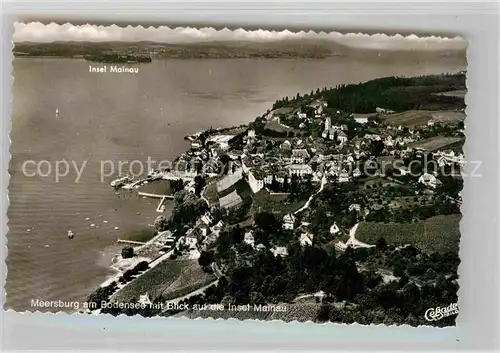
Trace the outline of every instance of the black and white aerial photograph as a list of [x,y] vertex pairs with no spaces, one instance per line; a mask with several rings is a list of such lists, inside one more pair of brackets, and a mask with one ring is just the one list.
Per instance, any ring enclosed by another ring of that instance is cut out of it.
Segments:
[[64,313],[76,315],[119,315],[168,318],[201,318],[372,325],[455,326],[458,313],[460,227],[464,173],[479,173],[481,164],[466,160],[463,149],[466,125],[467,40],[458,37],[349,33],[302,30],[279,30],[161,25],[141,26],[16,22],[13,31],[11,138],[6,275],[4,308],[19,312]]

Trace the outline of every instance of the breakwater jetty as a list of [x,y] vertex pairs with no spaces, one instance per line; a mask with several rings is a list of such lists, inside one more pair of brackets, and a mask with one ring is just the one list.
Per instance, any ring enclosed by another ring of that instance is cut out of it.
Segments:
[[153,198],[160,199],[160,201],[157,206],[156,210],[158,213],[162,213],[165,211],[166,205],[166,201],[170,199],[172,199],[175,197],[172,195],[166,195],[156,194],[152,193],[138,192],[139,197],[140,196]]

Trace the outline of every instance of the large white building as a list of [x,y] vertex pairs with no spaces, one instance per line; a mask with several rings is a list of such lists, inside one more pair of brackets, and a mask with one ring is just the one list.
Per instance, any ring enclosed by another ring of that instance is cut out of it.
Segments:
[[354,119],[357,123],[361,124],[365,124],[368,123],[368,117],[355,117]]
[[331,128],[332,125],[331,120],[331,119],[332,118],[328,117],[325,119],[324,130],[327,131]]
[[293,164],[286,166],[289,171],[289,175],[291,176],[295,175],[301,177],[303,177],[307,175],[312,175],[313,172],[311,167],[309,165],[305,164]]
[[249,185],[253,192],[253,193],[257,193],[259,191],[263,188],[264,188],[264,178],[262,178],[254,173],[251,169],[248,173],[248,179]]
[[419,177],[418,182],[428,187],[433,188],[437,187],[437,186],[442,183],[433,175],[428,173],[424,173],[423,175]]

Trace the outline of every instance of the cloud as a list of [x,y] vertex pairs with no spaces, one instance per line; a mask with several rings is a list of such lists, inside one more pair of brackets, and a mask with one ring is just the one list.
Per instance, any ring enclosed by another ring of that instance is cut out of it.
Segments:
[[338,32],[322,32],[306,31],[293,32],[289,31],[247,30],[241,28],[234,30],[225,29],[180,27],[170,28],[165,26],[153,27],[135,26],[119,27],[115,25],[108,26],[86,25],[73,25],[68,23],[61,25],[54,23],[45,25],[38,22],[14,23],[13,42],[29,41],[34,42],[74,41],[104,42],[109,41],[146,41],[166,43],[190,43],[216,41],[246,41],[265,42],[292,39],[319,39],[328,40],[352,47],[385,50],[410,49],[419,50],[464,50],[467,45],[467,41],[460,37],[448,38],[431,36],[427,37],[410,36],[378,34],[370,35],[359,33],[342,34]]

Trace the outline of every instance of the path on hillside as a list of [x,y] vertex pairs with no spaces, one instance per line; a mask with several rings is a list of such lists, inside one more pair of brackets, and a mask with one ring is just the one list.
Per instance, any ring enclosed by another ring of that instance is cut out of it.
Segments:
[[359,225],[359,223],[358,223],[354,225],[349,232],[349,238],[346,243],[346,246],[351,246],[354,248],[363,247],[367,248],[372,247],[374,247],[374,245],[370,245],[360,241],[357,239],[355,237],[356,232]]
[[321,181],[321,184],[319,189],[316,193],[312,194],[304,205],[303,207],[302,207],[298,210],[293,213],[296,214],[297,214],[308,208],[309,208],[310,203],[314,197],[318,194],[323,191],[325,184],[326,186],[327,180],[326,175],[324,175]]
[[206,189],[211,183],[208,183],[210,184],[204,186],[200,193],[200,198],[206,202],[208,206],[209,208],[211,204],[209,201],[204,195],[204,193]]

